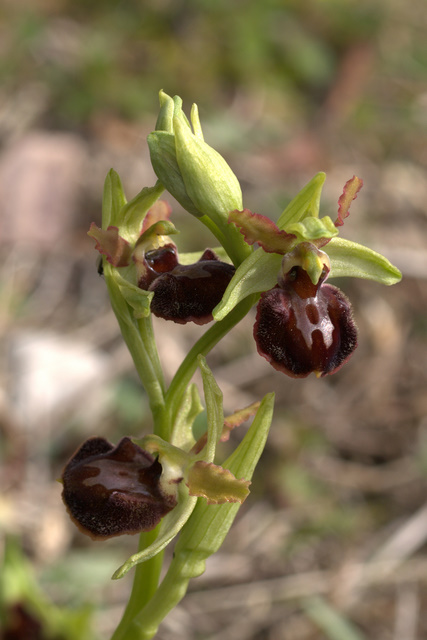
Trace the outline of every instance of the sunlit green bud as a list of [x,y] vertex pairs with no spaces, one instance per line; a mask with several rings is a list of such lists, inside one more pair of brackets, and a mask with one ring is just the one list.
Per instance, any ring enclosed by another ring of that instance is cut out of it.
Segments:
[[202,219],[203,223],[212,231],[224,248],[235,265],[239,264],[252,250],[245,242],[240,233],[236,228],[228,224],[228,215],[230,211],[243,208],[240,184],[231,169],[222,156],[204,141],[197,106],[193,105],[189,122],[182,109],[182,100],[176,95],[173,99],[160,91],[160,112],[155,131],[148,136],[148,142],[152,166],[160,182],[188,212]]
[[148,143],[150,151],[150,155],[153,168],[160,181],[173,197],[190,213],[198,217],[203,215],[195,206],[187,193],[185,185],[177,161],[175,149],[175,138],[173,134],[162,131],[156,131],[148,135]]
[[218,224],[227,221],[229,212],[235,209],[242,209],[242,194],[239,182],[229,166],[221,155],[201,139],[192,133],[190,129],[183,124],[180,118],[175,117],[173,121],[176,147],[176,157],[186,189],[188,195],[196,208],[203,213],[207,215]]

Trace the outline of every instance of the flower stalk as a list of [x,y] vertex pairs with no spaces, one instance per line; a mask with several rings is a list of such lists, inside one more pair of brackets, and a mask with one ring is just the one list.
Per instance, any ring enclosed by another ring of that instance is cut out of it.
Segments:
[[[337,237],[363,182],[355,176],[347,182],[339,201],[337,220],[320,215],[320,198],[325,175],[320,172],[306,185],[279,216],[277,225],[264,215],[245,210],[239,181],[221,155],[205,142],[196,105],[191,110],[190,123],[182,110],[182,100],[160,92],[160,111],[154,131],[148,137],[151,160],[158,182],[127,202],[119,176],[111,169],[104,186],[102,229],[93,224],[88,232],[102,256],[104,279],[119,326],[147,395],[152,415],[152,434],[124,436],[116,446],[97,436],[87,439],[66,466],[63,475],[63,497],[71,516],[84,533],[98,538],[140,532],[139,549],[114,572],[113,579],[121,579],[134,568],[135,574],[130,600],[111,640],[148,640],[154,637],[162,620],[184,596],[190,580],[202,574],[208,557],[219,549],[249,491],[255,468],[265,446],[273,415],[273,393],[224,419],[222,393],[205,359],[213,348],[258,303],[254,334],[257,349],[278,371],[296,377],[336,373],[356,348],[356,330],[349,301],[327,278],[349,276],[369,278],[388,285],[400,280],[400,273],[387,259],[363,246]],[[151,320],[153,313],[163,322],[211,324],[188,352],[168,386],[165,380]],[[177,230],[170,219],[171,207],[159,199],[165,188],[193,218],[195,226],[203,222],[213,233],[222,247],[200,247],[196,255],[180,254],[174,240]],[[218,443],[229,439],[230,431],[254,415],[253,421],[237,448],[218,465]],[[159,585],[164,550],[180,533],[171,562]],[[203,410],[206,414],[206,432],[196,437],[193,423]],[[201,392],[192,380],[197,369],[201,372],[205,410],[201,401]]]

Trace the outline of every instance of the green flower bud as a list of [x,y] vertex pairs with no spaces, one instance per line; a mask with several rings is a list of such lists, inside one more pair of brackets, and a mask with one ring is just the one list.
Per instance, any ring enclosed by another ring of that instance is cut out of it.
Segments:
[[197,106],[193,105],[191,113],[191,126],[182,110],[182,103],[179,97],[171,98],[161,91],[160,96],[161,108],[155,131],[148,135],[148,142],[153,169],[164,186],[188,212],[200,218],[217,237],[235,264],[239,264],[252,251],[245,243],[238,231],[228,224],[228,215],[230,211],[243,208],[241,187],[235,175],[222,156],[204,141],[198,113]]
[[242,194],[239,182],[229,166],[219,153],[198,137],[193,134],[176,116],[173,121],[174,127],[177,160],[186,189],[187,193],[194,204],[202,213],[207,215],[218,224],[227,223],[229,212],[235,209],[242,209]]
[[147,139],[150,152],[151,161],[154,171],[161,182],[169,192],[181,205],[185,209],[194,216],[199,217],[203,215],[195,206],[189,196],[177,161],[175,146],[175,137],[172,133],[168,133],[163,131],[156,131],[148,135]]

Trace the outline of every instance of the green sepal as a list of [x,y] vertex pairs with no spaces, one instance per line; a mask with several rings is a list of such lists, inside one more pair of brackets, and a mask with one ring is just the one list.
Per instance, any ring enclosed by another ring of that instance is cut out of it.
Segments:
[[277,284],[277,279],[283,256],[278,254],[266,253],[259,248],[247,258],[242,263],[237,269],[226,290],[221,301],[213,310],[213,316],[216,321],[222,320],[241,301],[251,294],[257,293],[271,289]]
[[155,542],[145,549],[129,557],[127,561],[113,573],[112,579],[119,579],[125,576],[134,566],[152,558],[163,550],[181,530],[189,518],[197,502],[197,497],[189,495],[188,489],[184,483],[181,483],[178,488],[178,505],[173,509],[164,517],[160,526],[159,534]]
[[164,187],[158,180],[154,187],[145,187],[132,199],[123,206],[119,213],[118,219],[116,223],[120,228],[121,233],[127,239],[134,240],[139,236],[143,222],[147,213],[164,191]]
[[297,243],[304,242],[309,242],[318,246],[322,246],[326,240],[330,239],[338,235],[338,230],[330,217],[326,216],[319,218],[311,216],[306,216],[301,221],[288,225],[286,229],[289,233],[295,234],[297,238]]
[[354,277],[373,280],[382,284],[389,285],[395,284],[401,280],[402,276],[401,272],[382,255],[364,246],[357,243],[339,238],[334,238],[322,249],[329,255],[331,262],[331,271],[329,277]]
[[199,115],[198,108],[196,104],[193,104],[191,110],[190,116],[192,127],[193,127],[194,135],[199,138],[200,138],[203,142],[204,138],[199,117]]
[[111,280],[120,292],[122,297],[132,310],[132,314],[135,319],[147,318],[150,314],[150,304],[155,292],[149,292],[142,289],[132,283],[130,279],[127,279],[126,275],[132,273],[133,265],[120,271],[112,267],[107,262],[104,266],[104,275]]
[[161,220],[156,222],[147,228],[139,237],[135,245],[136,248],[141,245],[150,247],[151,248],[157,248],[156,236],[167,236],[177,234],[179,233],[175,226],[171,221],[167,220]]
[[223,504],[229,502],[241,504],[249,494],[249,489],[250,481],[243,479],[237,479],[229,470],[217,465],[199,460],[189,470],[186,479],[186,484],[189,490],[190,495],[206,498],[207,504]]
[[210,463],[214,460],[217,444],[221,436],[224,424],[223,403],[223,395],[216,382],[214,377],[203,356],[199,354],[198,361],[202,376],[203,386],[205,398],[207,414],[207,443],[200,456],[205,461]]
[[110,169],[105,179],[104,186],[102,204],[102,229],[106,230],[110,226],[119,226],[119,215],[121,210],[126,203],[126,199],[120,177],[114,169]]
[[319,172],[304,186],[293,200],[287,206],[278,219],[277,226],[281,229],[289,230],[290,226],[300,221],[309,216],[317,218],[319,215],[321,195],[326,176],[325,172]]
[[127,202],[120,177],[113,168],[108,173],[105,180],[104,186],[102,206],[102,229],[106,231],[109,226],[114,226],[118,228],[121,237],[130,242],[134,243],[138,237],[146,214],[149,209],[158,199],[164,190],[163,185],[158,181],[154,187],[145,187],[131,200]]
[[184,126],[186,126],[190,132],[192,131],[190,123],[182,108],[183,102],[180,96],[175,95],[173,99],[174,103],[174,118],[178,118]]
[[133,311],[133,315],[136,319],[147,318],[150,314],[150,304],[155,292],[146,291],[129,282],[116,273],[112,273],[112,277],[115,281],[119,289],[121,294]]
[[196,207],[187,193],[183,178],[177,160],[175,146],[175,137],[173,133],[167,133],[163,131],[156,131],[149,134],[147,138],[150,154],[151,161],[154,171],[161,182],[169,192],[188,212],[197,217],[201,217],[204,214]]
[[200,138],[194,135],[188,127],[184,125],[180,118],[174,117],[174,126],[177,162],[189,197],[196,208],[213,219],[219,226],[227,221],[229,211],[243,208],[241,187],[237,178],[222,156]]

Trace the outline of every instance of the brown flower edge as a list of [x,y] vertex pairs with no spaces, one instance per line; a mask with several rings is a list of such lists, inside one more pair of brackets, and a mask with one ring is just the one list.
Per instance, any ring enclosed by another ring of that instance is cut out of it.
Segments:
[[262,294],[258,307],[254,331],[258,352],[269,361],[274,368],[292,377],[305,377],[313,372],[319,377],[334,373],[347,361],[357,346],[357,329],[353,319],[351,304],[345,295],[336,287],[323,283],[327,273],[314,285],[305,271],[300,267],[294,267],[282,280],[278,286]]
[[151,304],[151,310],[156,316],[182,324],[191,321],[199,325],[205,324],[213,319],[212,314],[213,309],[220,301],[229,283],[235,272],[234,266],[219,260],[215,253],[207,249],[198,262],[191,265],[179,265],[170,271],[159,276],[149,285],[149,290],[155,292]]
[[115,447],[102,437],[92,437],[84,442],[67,464],[62,475],[63,487],[62,497],[71,518],[81,531],[92,538],[101,540],[124,534],[133,534],[152,530],[167,513],[176,506],[176,496],[164,493],[159,484],[162,468],[160,463],[137,445],[128,437],[123,437]]

